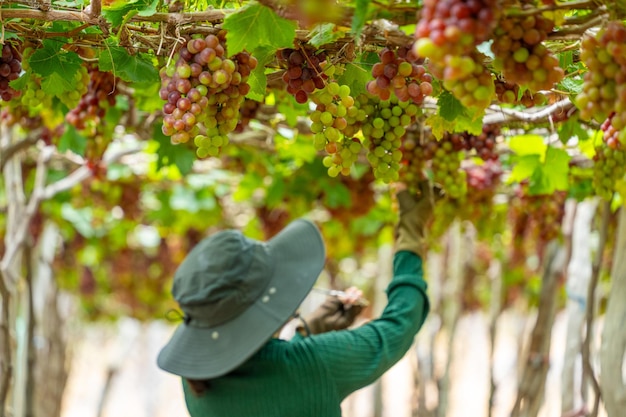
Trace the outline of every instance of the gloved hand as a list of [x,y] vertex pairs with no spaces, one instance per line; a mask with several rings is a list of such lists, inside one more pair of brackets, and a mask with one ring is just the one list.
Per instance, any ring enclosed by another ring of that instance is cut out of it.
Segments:
[[432,215],[434,200],[434,193],[433,189],[428,181],[424,180],[419,183],[419,194],[412,193],[405,189],[397,193],[397,198],[399,206],[399,219],[395,229],[395,236],[396,240],[395,251],[406,250],[414,252],[424,259],[426,249],[425,244],[425,226],[430,219]]
[[335,330],[341,330],[350,326],[365,306],[357,301],[362,298],[362,292],[355,287],[351,287],[345,291],[345,296],[328,296],[324,302],[315,310],[310,314],[302,318],[304,322],[297,326],[297,331],[304,335],[311,334],[317,334]]

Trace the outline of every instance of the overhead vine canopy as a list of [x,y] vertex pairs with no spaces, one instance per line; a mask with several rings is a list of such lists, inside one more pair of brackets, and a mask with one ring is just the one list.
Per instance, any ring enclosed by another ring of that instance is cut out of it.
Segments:
[[[467,202],[490,201],[498,184],[523,184],[522,194],[537,195],[572,191],[581,196],[594,194],[619,202],[624,183],[626,79],[626,28],[622,22],[623,2],[530,0],[318,1],[267,0],[234,2],[141,0],[129,1],[40,1],[3,1],[0,8],[3,48],[0,69],[0,91],[6,124],[18,124],[47,143],[81,156],[95,175],[104,168],[101,160],[119,127],[143,140],[157,140],[159,165],[176,164],[183,173],[189,171],[194,160],[219,160],[232,165],[232,147],[253,146],[261,152],[275,151],[277,137],[307,144],[321,160],[331,178],[359,177],[364,170],[373,173],[372,180],[388,183],[400,180],[412,184],[426,176],[443,188],[448,205],[458,212]],[[8,149],[1,161],[21,146],[34,143],[32,138]]]

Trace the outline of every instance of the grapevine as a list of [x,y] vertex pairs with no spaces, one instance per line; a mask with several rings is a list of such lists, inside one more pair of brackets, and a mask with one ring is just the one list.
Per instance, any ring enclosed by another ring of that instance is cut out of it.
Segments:
[[170,136],[173,143],[186,143],[192,139],[197,148],[196,153],[201,158],[218,155],[222,146],[228,144],[228,135],[237,128],[240,108],[245,96],[249,92],[248,77],[257,64],[257,59],[246,52],[241,52],[230,59],[226,57],[225,34],[221,32],[217,35],[210,34],[203,38],[199,37],[188,40],[177,53],[173,64],[161,68],[160,73],[162,81],[160,96],[166,102],[163,106],[164,113],[162,131],[166,136]]

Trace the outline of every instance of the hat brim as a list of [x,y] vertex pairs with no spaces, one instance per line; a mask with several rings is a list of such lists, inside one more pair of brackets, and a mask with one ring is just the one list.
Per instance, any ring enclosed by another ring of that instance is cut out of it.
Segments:
[[209,379],[223,375],[234,369],[255,353],[293,314],[309,292],[321,273],[325,262],[325,252],[324,245],[320,232],[312,222],[297,218],[265,244],[274,267],[273,274],[263,295],[241,314],[229,322],[209,328],[205,328],[182,324],[177,328],[169,342],[160,352],[157,359],[158,366],[164,370],[189,379]]

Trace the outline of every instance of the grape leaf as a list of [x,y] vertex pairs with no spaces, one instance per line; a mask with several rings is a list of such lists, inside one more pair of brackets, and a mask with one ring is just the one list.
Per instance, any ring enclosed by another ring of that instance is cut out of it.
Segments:
[[24,72],[20,77],[14,80],[10,81],[10,86],[17,91],[23,91],[26,87],[27,89],[29,79],[31,76],[30,72]]
[[545,158],[545,162],[541,167],[543,174],[547,179],[546,184],[546,192],[551,193],[557,190],[567,190],[569,186],[569,182],[568,177],[570,168],[569,165],[571,158],[565,150],[550,146],[547,150]]
[[582,78],[577,78],[567,77],[562,80],[558,85],[560,90],[563,90],[575,95],[581,93],[583,89],[583,85],[584,81]]
[[531,155],[535,154],[540,156],[542,160],[546,152],[547,146],[544,142],[543,136],[538,135],[528,134],[526,135],[519,135],[510,138],[509,145],[510,149],[518,155],[522,156],[525,155]]
[[41,86],[43,90],[46,94],[51,95],[58,97],[62,97],[66,93],[75,89],[75,83],[73,77],[69,78],[59,73],[55,72],[48,76],[43,78],[41,82]]
[[332,23],[324,23],[316,26],[310,33],[311,38],[310,38],[308,43],[316,47],[318,47],[332,43],[341,38],[345,35],[345,31],[337,29],[337,26]]
[[227,46],[229,55],[235,55],[245,49],[253,53],[259,46],[268,46],[274,49],[285,48],[294,46],[293,42],[295,37],[296,26],[295,22],[282,18],[277,15],[269,8],[254,2],[238,11],[227,16],[224,20],[223,27],[227,32]]
[[246,96],[251,99],[262,102],[266,94],[267,80],[265,65],[273,59],[274,53],[273,47],[261,46],[254,51],[254,55],[257,59],[258,63],[255,69],[249,74],[248,83],[250,87],[250,90]]
[[159,147],[157,151],[158,160],[157,163],[157,171],[166,166],[175,165],[183,176],[191,172],[193,164],[196,158],[194,152],[185,146],[179,146],[172,144],[170,138],[166,136],[162,133],[160,124],[156,123],[153,129],[153,139],[159,143]]
[[86,149],[87,143],[87,138],[80,134],[72,125],[66,124],[64,132],[59,141],[58,148],[60,152],[64,152],[69,150],[78,155],[84,155]]
[[366,53],[361,56],[359,61],[350,62],[346,63],[344,72],[338,77],[337,82],[340,84],[350,86],[351,96],[355,98],[359,95],[366,92],[366,83],[372,79],[371,74],[371,68],[373,64],[379,60],[377,54],[373,53]]
[[574,118],[570,118],[558,128],[558,135],[561,142],[565,144],[572,138],[575,137],[580,141],[584,141],[588,140],[590,136],[588,131],[584,129],[579,121]]
[[516,159],[516,164],[514,165],[510,175],[508,179],[508,184],[512,183],[521,182],[531,177],[531,175],[535,172],[537,168],[540,164],[540,160],[539,155],[524,155]]
[[371,0],[355,0],[355,9],[354,14],[352,20],[352,26],[351,28],[354,35],[355,39],[359,39],[361,31],[364,26],[367,19],[370,4]]
[[109,46],[108,48],[102,49],[99,55],[99,61],[98,65],[100,70],[105,72],[110,71],[125,81],[132,82],[148,82],[159,83],[159,74],[148,55],[138,53],[134,55],[129,54],[125,48],[114,46]]
[[41,76],[46,77],[51,75],[57,73],[70,80],[72,80],[74,76],[79,70],[83,62],[76,53],[61,50],[65,42],[64,40],[55,39],[43,40],[43,47],[36,50],[30,58],[29,63],[32,71]]
[[441,139],[446,132],[467,132],[474,135],[479,135],[482,131],[482,118],[473,119],[467,116],[463,113],[453,121],[448,121],[438,114],[432,114],[425,119],[424,123],[431,128],[431,131],[437,140]]
[[444,90],[440,95],[437,102],[439,107],[438,110],[439,115],[448,121],[454,121],[458,117],[464,114],[464,108],[460,101],[453,96],[450,92]]
[[112,7],[106,8],[101,11],[106,20],[110,22],[112,26],[117,27],[121,25],[126,17],[130,13],[142,16],[150,16],[157,12],[155,11],[160,0],[132,0],[130,1],[118,2]]

